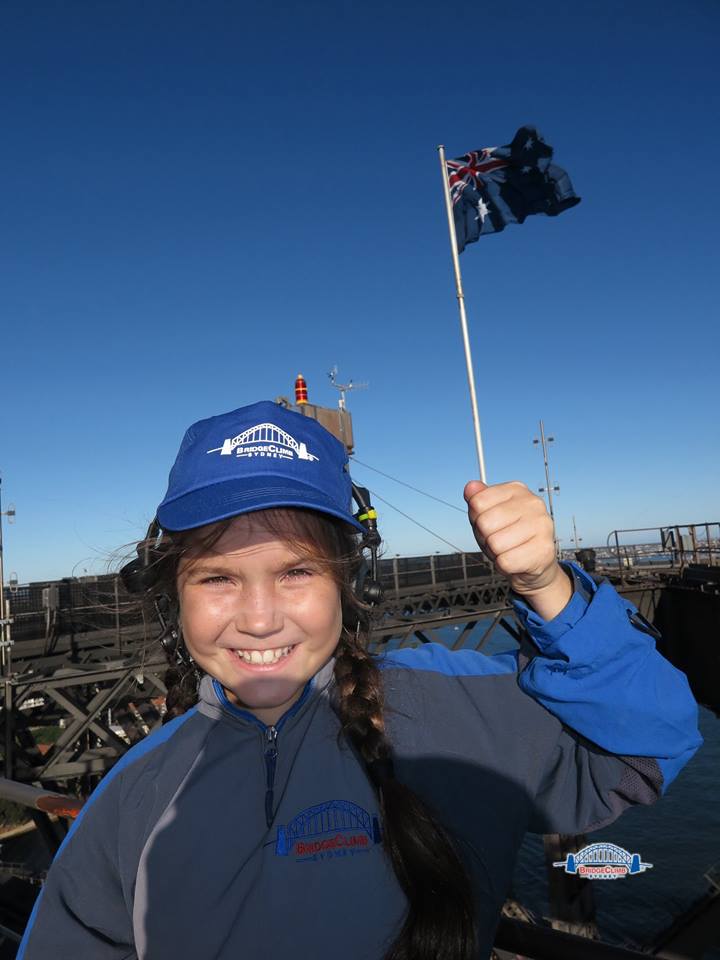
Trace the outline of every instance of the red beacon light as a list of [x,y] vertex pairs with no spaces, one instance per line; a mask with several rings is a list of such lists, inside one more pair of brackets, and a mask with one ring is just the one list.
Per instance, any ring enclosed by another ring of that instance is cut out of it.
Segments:
[[300,406],[308,403],[308,391],[306,382],[302,374],[299,373],[295,381],[295,402],[297,406]]

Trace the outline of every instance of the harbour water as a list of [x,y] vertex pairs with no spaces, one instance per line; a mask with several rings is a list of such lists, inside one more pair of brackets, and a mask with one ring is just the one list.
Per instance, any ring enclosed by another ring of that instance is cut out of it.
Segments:
[[[639,852],[644,860],[654,866],[636,877],[593,883],[599,928],[602,938],[617,943],[640,946],[646,944],[705,893],[709,886],[703,875],[720,861],[720,719],[708,710],[700,707],[700,729],[705,742],[669,789],[661,801],[653,806],[631,808],[615,823],[590,835],[588,840],[614,842],[632,853]],[[513,894],[522,904],[541,916],[549,914],[546,869],[541,836],[527,835],[516,865]],[[514,640],[498,627],[482,651],[489,655],[516,648]],[[458,637],[455,628],[446,628],[440,632],[444,642],[452,642]],[[705,954],[704,960],[720,960],[720,936],[719,947]]]

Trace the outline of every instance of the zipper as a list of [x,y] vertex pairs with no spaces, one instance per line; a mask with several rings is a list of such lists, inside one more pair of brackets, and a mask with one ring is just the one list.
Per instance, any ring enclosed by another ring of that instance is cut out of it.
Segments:
[[266,773],[265,812],[267,826],[271,827],[273,819],[274,793],[274,782],[277,764],[278,751],[277,747],[278,735],[284,724],[299,711],[309,697],[314,685],[314,677],[306,685],[300,697],[292,707],[278,720],[276,725],[267,726],[252,713],[237,707],[228,700],[222,686],[217,679],[213,679],[213,687],[222,706],[232,714],[252,723],[261,729],[263,736],[263,755]]
[[264,757],[266,768],[266,779],[265,810],[266,822],[268,827],[272,826],[274,798],[273,793],[275,773],[278,753],[277,746],[277,741],[278,733],[277,729],[274,725],[267,727],[265,734],[265,746]]

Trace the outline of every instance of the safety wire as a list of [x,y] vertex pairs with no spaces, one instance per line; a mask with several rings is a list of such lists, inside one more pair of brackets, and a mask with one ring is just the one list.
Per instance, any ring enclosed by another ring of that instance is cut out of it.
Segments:
[[462,513],[466,512],[463,508],[442,499],[388,474],[359,460],[353,456],[349,458],[354,462],[412,490]]
[[454,551],[461,553],[465,552],[461,548],[456,545],[402,511],[397,507],[381,496],[375,491],[371,489],[370,492],[374,499],[381,501],[410,521],[433,536],[452,547]]
[[[361,461],[355,457],[349,458],[354,462],[412,490],[451,508],[464,513],[465,511],[461,508],[388,474]],[[414,524],[451,547],[457,552],[462,553],[462,549],[404,512],[399,508],[381,496],[375,490],[369,490],[374,498],[381,501]]]

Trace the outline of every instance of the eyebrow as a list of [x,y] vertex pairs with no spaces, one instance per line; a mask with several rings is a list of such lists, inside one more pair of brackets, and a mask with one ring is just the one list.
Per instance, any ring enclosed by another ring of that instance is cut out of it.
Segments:
[[232,568],[219,564],[200,564],[191,562],[187,567],[185,572],[189,574],[212,574],[216,575],[221,574],[229,574],[233,573]]
[[[219,562],[215,563],[209,562],[192,562],[192,560],[183,572],[187,575],[222,575],[233,576],[237,574],[237,570],[231,566]],[[278,567],[277,570],[288,570],[297,567],[303,566],[320,568],[321,564],[318,560],[298,558],[290,559]]]

